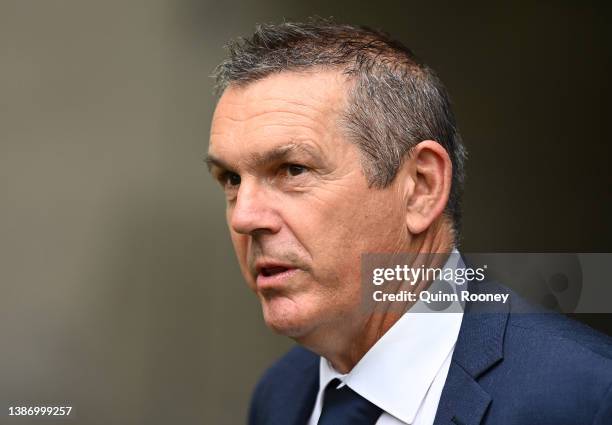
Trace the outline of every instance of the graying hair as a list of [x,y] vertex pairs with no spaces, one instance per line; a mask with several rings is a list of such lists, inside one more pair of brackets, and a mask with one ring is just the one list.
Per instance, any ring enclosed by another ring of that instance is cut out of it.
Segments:
[[431,68],[419,61],[409,49],[383,32],[365,27],[339,24],[327,19],[314,18],[302,23],[287,22],[276,25],[258,25],[251,37],[235,39],[228,44],[229,55],[215,70],[217,93],[221,93],[229,86],[244,86],[278,72],[308,70],[318,67],[338,69],[354,81],[348,97],[348,104],[342,120],[349,138],[360,148],[363,168],[370,187],[384,188],[392,183],[403,161],[417,144],[424,140],[433,140],[441,144],[449,154],[452,164],[452,187],[445,213],[451,218],[456,238],[459,232],[461,217],[460,204],[465,174],[464,167],[466,152],[459,134],[446,89]]

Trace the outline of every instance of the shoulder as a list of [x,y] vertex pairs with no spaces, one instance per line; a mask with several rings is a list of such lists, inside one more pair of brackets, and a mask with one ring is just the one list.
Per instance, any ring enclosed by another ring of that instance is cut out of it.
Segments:
[[[507,306],[503,308],[495,307],[491,308],[492,313],[502,313],[507,316],[503,342],[505,355],[514,351],[524,352],[528,359],[540,356],[550,357],[562,361],[569,361],[587,358],[598,358],[605,362],[612,360],[612,338],[562,314],[532,305],[511,289],[494,282],[487,282],[487,287],[469,291],[481,293],[488,292],[496,294],[507,294],[509,299]],[[479,306],[474,309],[467,308],[466,314],[473,310],[477,318],[479,312],[488,312],[488,307]],[[525,353],[526,345],[530,347],[529,351]],[[555,347],[560,349],[555,352]]]
[[518,343],[538,346],[537,350],[534,346],[532,351],[536,356],[540,351],[549,355],[551,361],[558,359],[562,361],[576,361],[590,359],[597,360],[608,364],[612,359],[612,338],[593,329],[588,326],[561,314],[534,308],[516,294],[511,294],[511,306],[506,333],[506,343],[509,349],[519,349]]
[[303,399],[309,399],[311,395],[315,395],[318,384],[319,356],[300,346],[296,346],[270,366],[261,377],[254,390],[249,411],[249,424],[270,423],[269,416],[273,414],[279,414],[281,409],[287,409],[297,402]]
[[543,311],[532,307],[515,294],[511,294],[511,304],[504,337],[503,358],[497,366],[481,377],[480,381],[493,397],[508,400],[505,406],[496,405],[491,414],[497,412],[507,417],[529,413],[540,417],[540,423],[553,423],[571,418],[576,423],[600,423],[596,416],[609,420],[612,416],[612,339],[581,323],[557,313]]

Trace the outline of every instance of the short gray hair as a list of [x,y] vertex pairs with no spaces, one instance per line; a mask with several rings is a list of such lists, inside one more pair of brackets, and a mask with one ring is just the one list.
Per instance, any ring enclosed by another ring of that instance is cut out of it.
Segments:
[[313,18],[305,22],[258,25],[251,37],[235,39],[228,44],[229,56],[215,69],[216,87],[219,94],[229,86],[244,86],[273,74],[285,71],[301,71],[320,67],[340,70],[355,82],[350,91],[343,120],[349,139],[359,147],[362,155],[362,167],[371,187],[385,188],[393,181],[404,159],[414,146],[424,140],[433,140],[441,144],[449,154],[452,164],[452,187],[445,213],[451,218],[456,237],[459,231],[461,219],[460,203],[465,175],[464,168],[466,153],[459,134],[446,89],[434,72],[415,57],[411,50],[385,33],[366,27],[338,24],[328,19]]

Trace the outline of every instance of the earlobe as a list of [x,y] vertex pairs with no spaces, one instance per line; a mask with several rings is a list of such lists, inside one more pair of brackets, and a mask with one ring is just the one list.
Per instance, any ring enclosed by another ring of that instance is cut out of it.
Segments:
[[406,165],[410,171],[410,178],[413,182],[411,193],[406,199],[406,224],[410,234],[419,234],[427,230],[436,219],[442,215],[448,201],[451,187],[452,166],[449,155],[438,142],[427,140],[416,145],[407,161]]

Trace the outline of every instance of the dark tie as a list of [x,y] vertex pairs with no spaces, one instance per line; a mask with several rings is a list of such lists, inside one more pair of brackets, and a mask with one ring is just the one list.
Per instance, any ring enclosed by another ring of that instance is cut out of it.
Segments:
[[324,393],[322,412],[317,425],[374,425],[382,413],[382,409],[367,400],[345,385],[337,390],[337,386],[341,383],[338,379],[333,379],[327,386]]

